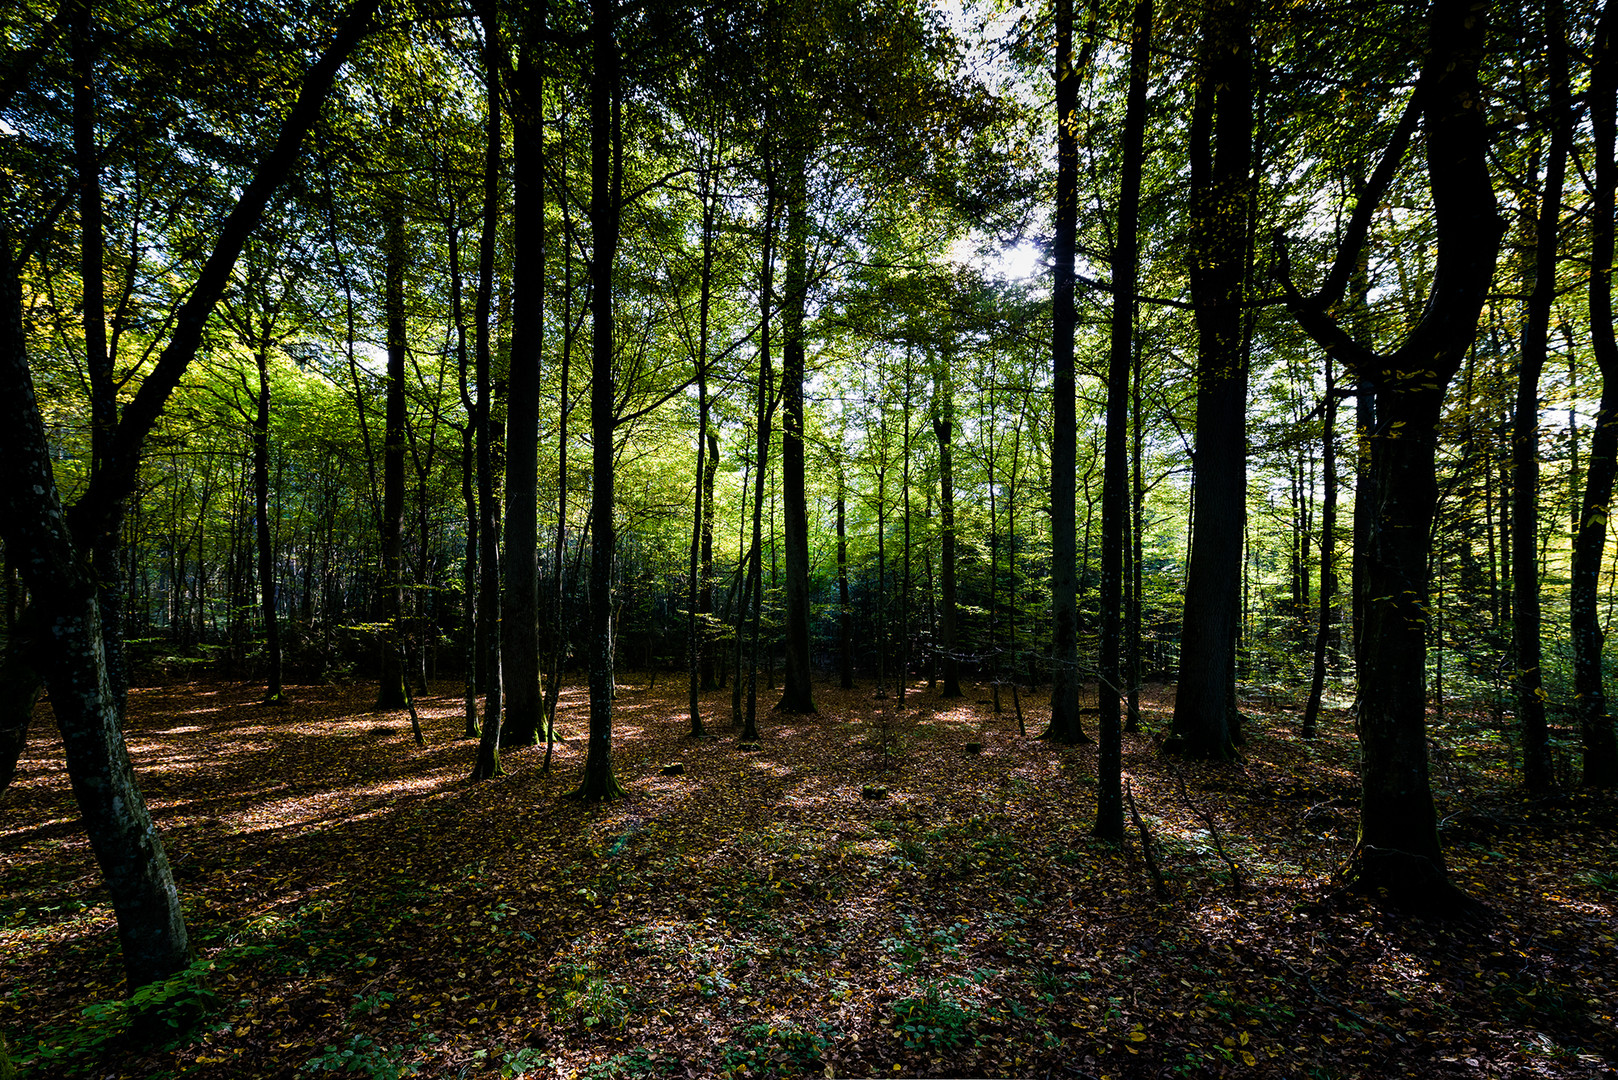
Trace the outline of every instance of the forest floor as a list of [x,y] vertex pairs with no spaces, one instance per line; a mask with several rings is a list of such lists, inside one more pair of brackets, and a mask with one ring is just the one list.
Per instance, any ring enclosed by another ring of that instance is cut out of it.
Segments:
[[[1618,1070],[1617,804],[1582,791],[1533,801],[1511,786],[1503,743],[1454,712],[1432,732],[1434,778],[1453,878],[1489,906],[1480,920],[1441,923],[1330,894],[1332,878],[1352,849],[1357,792],[1351,722],[1339,707],[1313,745],[1296,740],[1293,709],[1249,701],[1250,737],[1239,765],[1184,765],[1158,754],[1152,735],[1168,723],[1172,692],[1154,686],[1144,699],[1147,734],[1125,737],[1125,770],[1172,895],[1155,898],[1134,828],[1121,848],[1093,841],[1095,752],[1023,738],[1008,693],[997,716],[982,685],[952,703],[919,689],[898,702],[820,687],[818,717],[762,716],[762,750],[739,751],[724,690],[703,699],[714,741],[687,740],[680,679],[639,675],[620,685],[614,759],[628,798],[593,808],[563,798],[581,774],[587,708],[582,688],[564,690],[553,770],[542,773],[543,747],[507,753],[500,779],[469,783],[475,745],[461,736],[459,688],[442,683],[420,701],[429,746],[417,749],[406,715],[371,713],[374,687],[293,687],[293,706],[266,709],[250,685],[209,681],[133,692],[127,737],[139,778],[169,851],[205,976],[173,985],[156,1004],[184,1023],[189,1004],[211,1011],[164,1051],[130,1046],[113,917],[82,834],[48,711],[0,808],[0,1027],[23,1076],[286,1078],[312,1076],[744,1077],[873,1076],[1594,1077]],[[1041,731],[1049,708],[1023,697],[1029,736]]]

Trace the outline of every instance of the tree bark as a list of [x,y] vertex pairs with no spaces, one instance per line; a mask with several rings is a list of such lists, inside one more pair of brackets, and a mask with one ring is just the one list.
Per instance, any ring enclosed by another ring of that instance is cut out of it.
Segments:
[[262,343],[255,356],[259,383],[252,431],[257,561],[266,654],[266,683],[265,704],[277,705],[286,703],[282,682],[282,650],[276,588],[273,532],[270,526],[269,473],[269,427],[271,392],[268,370],[267,343]]
[[1076,315],[1074,303],[1078,157],[1077,150],[1078,77],[1073,64],[1073,0],[1056,0],[1057,187],[1053,242],[1053,432],[1051,450],[1052,626],[1052,677],[1051,722],[1045,736],[1065,745],[1089,741],[1081,727],[1077,636],[1076,464],[1077,446],[1074,350]]
[[1551,308],[1555,297],[1557,253],[1563,185],[1573,126],[1567,84],[1566,43],[1562,24],[1560,0],[1544,0],[1548,50],[1551,134],[1545,181],[1534,235],[1531,267],[1532,281],[1522,333],[1512,447],[1512,500],[1516,527],[1513,538],[1515,691],[1523,748],[1524,782],[1529,791],[1544,792],[1553,786],[1546,721],[1542,663],[1538,538],[1540,381],[1546,359]]
[[[405,488],[404,464],[406,415],[405,372],[407,347],[404,308],[404,242],[403,197],[397,192],[387,195],[384,243],[384,307],[387,349],[383,487],[381,524],[382,580],[378,599],[379,617],[384,624],[381,636],[381,675],[376,709],[383,710],[403,708],[406,704],[399,638],[402,632],[403,600],[403,519]],[[392,122],[402,124],[401,112],[395,106]]]
[[1336,566],[1336,520],[1338,489],[1336,462],[1335,430],[1337,397],[1330,356],[1325,361],[1325,399],[1323,405],[1323,499],[1321,511],[1320,576],[1318,621],[1313,649],[1313,662],[1310,689],[1301,725],[1301,736],[1306,739],[1315,738],[1322,701],[1337,584]]
[[[504,587],[501,598],[502,748],[536,745],[545,727],[540,677],[538,534],[538,432],[540,412],[545,258],[542,81],[533,40],[523,42],[512,94],[514,196],[513,301],[511,365],[508,384],[506,454]],[[545,5],[541,2],[535,15],[543,28]]]
[[1205,17],[1198,61],[1198,82],[1190,131],[1192,244],[1190,279],[1198,333],[1197,427],[1194,460],[1196,496],[1186,588],[1174,722],[1174,747],[1189,756],[1220,759],[1234,755],[1231,687],[1239,618],[1245,496],[1247,367],[1244,347],[1243,304],[1250,238],[1249,187],[1252,183],[1251,10],[1246,0],[1220,0]]
[[1618,147],[1615,143],[1618,110],[1618,0],[1606,0],[1593,42],[1589,90],[1595,176],[1590,229],[1591,267],[1588,298],[1593,350],[1602,378],[1602,393],[1588,454],[1584,492],[1574,549],[1570,601],[1574,664],[1575,703],[1582,738],[1582,782],[1587,786],[1610,787],[1618,784],[1618,740],[1606,698],[1602,665],[1604,636],[1598,614],[1599,582],[1618,460],[1618,336],[1614,332],[1612,295],[1615,195],[1618,190]]
[[498,541],[499,508],[494,489],[495,470],[491,320],[502,137],[498,75],[500,60],[497,16],[491,4],[477,9],[484,30],[487,143],[485,149],[482,220],[479,248],[479,273],[474,304],[474,352],[477,386],[476,410],[479,562],[478,634],[485,675],[485,706],[477,757],[472,775],[474,781],[501,775],[499,752],[503,714],[503,668],[497,629],[500,565]]
[[590,629],[588,646],[590,727],[584,776],[575,794],[587,803],[611,799],[623,795],[611,764],[614,686],[614,643],[613,574],[616,544],[614,476],[615,402],[613,272],[620,232],[622,160],[618,48],[616,38],[616,0],[591,0],[591,40],[594,68],[589,97],[591,165],[590,221],[594,246],[591,261],[591,340],[592,518],[594,524],[589,581]]
[[946,354],[935,381],[933,429],[938,446],[940,479],[940,649],[942,656],[942,698],[962,697],[959,681],[959,646],[957,640],[958,605],[956,573],[956,526],[952,436],[955,416],[954,383],[951,367],[952,356]]
[[782,311],[782,488],[785,561],[785,634],[786,658],[783,694],[776,708],[787,713],[812,714],[817,711],[813,697],[809,616],[809,560],[804,435],[805,320],[807,303],[807,261],[810,214],[807,193],[808,155],[802,146],[793,147],[787,161],[785,275]]
[[1122,621],[1130,492],[1129,447],[1129,409],[1135,305],[1139,271],[1138,218],[1143,163],[1153,14],[1152,0],[1139,0],[1134,9],[1129,64],[1129,86],[1124,127],[1117,230],[1112,262],[1112,306],[1103,476],[1101,606],[1102,617],[1099,684],[1098,802],[1093,834],[1104,840],[1120,843],[1124,837],[1122,778]]
[[[1465,0],[1436,0],[1429,8],[1426,61],[1415,93],[1425,117],[1426,166],[1436,225],[1437,265],[1431,294],[1419,320],[1395,351],[1383,355],[1354,342],[1326,311],[1337,295],[1326,290],[1304,299],[1287,280],[1287,307],[1311,336],[1356,374],[1370,373],[1376,385],[1376,427],[1370,434],[1370,482],[1376,492],[1365,567],[1361,684],[1358,712],[1362,771],[1361,826],[1350,878],[1363,891],[1383,889],[1406,906],[1443,911],[1469,906],[1470,902],[1448,879],[1437,830],[1427,763],[1425,673],[1429,588],[1428,554],[1438,494],[1434,467],[1436,430],[1446,389],[1473,343],[1503,231],[1487,167],[1488,144],[1478,72],[1487,20]],[[1336,260],[1340,269],[1356,258],[1366,236],[1358,209]],[[1387,185],[1373,183],[1360,199],[1361,209],[1379,202]],[[1333,274],[1339,294],[1347,273]]]

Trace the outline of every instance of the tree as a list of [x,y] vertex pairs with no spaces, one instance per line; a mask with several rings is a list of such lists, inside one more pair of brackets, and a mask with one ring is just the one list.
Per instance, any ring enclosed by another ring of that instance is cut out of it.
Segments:
[[1618,143],[1614,143],[1618,112],[1618,13],[1618,4],[1608,0],[1602,10],[1592,50],[1589,92],[1595,179],[1591,210],[1588,304],[1593,351],[1602,379],[1601,397],[1590,448],[1578,530],[1575,537],[1570,598],[1575,700],[1583,740],[1583,784],[1608,788],[1618,783],[1618,740],[1607,704],[1602,669],[1604,636],[1598,616],[1599,577],[1608,526],[1615,474],[1618,470],[1618,338],[1614,332],[1612,293],[1615,194],[1618,190]]
[[1177,749],[1193,757],[1226,758],[1235,751],[1231,721],[1237,707],[1232,697],[1236,639],[1239,627],[1242,545],[1245,520],[1247,359],[1244,346],[1245,286],[1250,247],[1250,188],[1252,177],[1251,7],[1246,0],[1217,0],[1204,15],[1198,50],[1197,83],[1189,133],[1191,248],[1188,270],[1197,326],[1196,448],[1193,456],[1195,495],[1173,726]]
[[1404,138],[1396,138],[1359,200],[1326,282],[1309,298],[1294,287],[1283,263],[1289,310],[1309,335],[1357,377],[1361,394],[1374,387],[1376,426],[1370,437],[1370,479],[1376,493],[1365,564],[1364,621],[1358,713],[1362,775],[1361,822],[1352,875],[1362,889],[1384,888],[1405,904],[1450,911],[1468,901],[1447,878],[1428,773],[1425,721],[1430,529],[1437,500],[1433,436],[1446,390],[1473,342],[1504,228],[1496,210],[1487,164],[1488,145],[1478,73],[1487,19],[1463,0],[1434,0],[1428,9],[1423,63],[1415,94],[1423,119],[1427,179],[1435,218],[1438,266],[1423,314],[1394,350],[1382,353],[1354,342],[1327,310],[1343,290],[1371,220],[1402,155]]
[[1113,299],[1107,390],[1103,507],[1101,610],[1099,791],[1095,835],[1117,843],[1125,837],[1121,782],[1121,701],[1124,673],[1122,665],[1125,551],[1129,509],[1129,408],[1135,309],[1139,264],[1138,226],[1153,16],[1152,0],[1138,0],[1134,9],[1130,43],[1129,87],[1123,141],[1116,241],[1112,257]]
[[174,313],[168,342],[106,438],[106,451],[90,483],[73,507],[63,509],[27,354],[20,283],[9,217],[0,217],[0,452],[9,465],[0,472],[0,535],[18,560],[43,626],[50,627],[51,647],[42,651],[45,678],[64,744],[75,796],[115,911],[128,984],[131,989],[176,973],[190,962],[189,938],[169,863],[135,779],[121,733],[124,704],[114,688],[120,677],[110,671],[98,577],[83,555],[114,538],[137,480],[142,446],[201,344],[206,321],[227,285],[237,257],[296,158],[339,71],[365,35],[380,0],[361,0],[345,15],[329,45],[303,76],[297,99],[283,119],[279,131],[221,225],[192,290]]

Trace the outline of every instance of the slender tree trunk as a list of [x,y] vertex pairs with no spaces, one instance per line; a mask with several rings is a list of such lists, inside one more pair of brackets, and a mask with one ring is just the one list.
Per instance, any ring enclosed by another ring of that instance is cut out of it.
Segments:
[[957,640],[958,606],[956,572],[956,530],[952,434],[954,426],[954,383],[951,368],[953,357],[946,355],[935,383],[933,428],[939,451],[941,528],[940,533],[940,649],[942,656],[942,698],[962,697],[959,681],[959,646]]
[[1542,662],[1538,543],[1540,381],[1547,355],[1551,308],[1555,298],[1557,254],[1563,185],[1574,120],[1570,107],[1561,0],[1544,0],[1549,71],[1551,136],[1545,182],[1532,249],[1532,282],[1522,334],[1512,450],[1512,493],[1516,523],[1512,561],[1515,568],[1513,636],[1517,709],[1523,745],[1524,782],[1530,791],[1544,792],[1553,786],[1546,722]]
[[1121,842],[1124,837],[1122,782],[1122,617],[1130,484],[1128,450],[1130,381],[1139,261],[1138,224],[1153,19],[1153,0],[1139,0],[1134,8],[1116,240],[1112,258],[1113,290],[1103,476],[1101,606],[1102,614],[1099,689],[1098,803],[1093,834],[1106,841]]
[[476,694],[477,648],[477,586],[478,514],[475,493],[477,408],[470,392],[469,352],[463,315],[458,224],[452,223],[448,233],[451,318],[455,328],[458,390],[467,419],[461,429],[461,487],[465,534],[463,561],[462,619],[464,635],[464,738],[476,738],[479,734]]
[[498,542],[499,508],[495,493],[495,436],[491,321],[501,153],[501,106],[497,75],[501,64],[497,17],[491,4],[477,10],[484,31],[487,128],[483,183],[483,206],[479,252],[479,274],[474,306],[474,332],[477,387],[477,469],[479,516],[479,639],[485,658],[485,708],[477,757],[472,776],[474,780],[489,779],[502,773],[499,755],[503,714],[503,676],[496,617],[499,607],[500,564]]
[[[512,97],[514,197],[513,300],[512,342],[507,405],[504,586],[501,598],[502,717],[500,748],[536,745],[546,725],[540,677],[538,533],[538,435],[543,355],[543,310],[545,259],[544,220],[543,85],[532,39],[521,46]],[[536,12],[539,28],[544,26],[545,4],[540,3]]]
[[[714,612],[713,568],[714,500],[714,486],[718,465],[719,445],[718,434],[710,428],[707,433],[707,457],[703,474],[700,569],[699,614],[711,618]],[[702,633],[701,678],[701,689],[705,691],[716,689],[723,685],[718,677],[724,669],[715,663],[714,633],[705,628]]]
[[1325,360],[1325,399],[1323,405],[1323,500],[1321,512],[1320,577],[1318,620],[1315,638],[1310,690],[1301,725],[1301,736],[1306,739],[1315,737],[1322,701],[1337,584],[1335,561],[1336,555],[1337,473],[1336,466],[1335,427],[1337,404],[1331,357]]
[[835,509],[836,521],[839,611],[839,672],[841,689],[853,689],[852,612],[850,598],[849,571],[846,528],[846,495],[841,474],[839,470],[838,492]]
[[[711,603],[711,591],[703,561],[704,539],[711,560],[711,525],[706,516],[710,509],[713,464],[709,461],[709,402],[707,386],[709,335],[709,311],[711,296],[715,213],[714,164],[710,158],[699,177],[703,215],[703,255],[699,296],[699,320],[698,349],[694,362],[698,393],[698,413],[697,450],[693,502],[693,518],[688,571],[688,656],[690,737],[700,739],[706,736],[700,709],[700,694],[703,687],[702,662],[708,651],[704,646],[701,616],[705,601]],[[708,682],[712,681],[710,666]]]
[[757,723],[757,692],[762,605],[762,558],[763,536],[762,516],[768,467],[774,392],[770,332],[770,312],[773,301],[773,274],[775,219],[778,205],[774,162],[765,150],[766,190],[760,277],[760,308],[761,316],[759,362],[756,396],[755,447],[753,470],[751,537],[747,582],[744,592],[744,610],[750,610],[748,674],[742,743],[756,743],[759,738]]
[[284,704],[286,700],[282,684],[282,649],[277,604],[273,535],[270,525],[268,441],[271,391],[268,370],[267,343],[262,343],[255,356],[259,383],[252,431],[257,561],[267,663],[265,704]]
[[[386,196],[384,247],[384,306],[387,352],[382,514],[381,521],[382,576],[378,608],[383,627],[381,646],[381,675],[376,710],[402,709],[406,703],[398,640],[402,631],[403,587],[403,538],[405,430],[406,424],[405,371],[407,347],[404,308],[405,223],[402,197],[396,193]],[[392,114],[395,125],[402,123],[397,106]]]
[[590,628],[589,645],[590,732],[584,776],[576,794],[588,803],[622,796],[612,763],[614,656],[613,570],[616,552],[615,459],[616,398],[613,274],[620,233],[622,156],[618,45],[616,39],[616,0],[591,0],[591,39],[594,67],[589,96],[591,163],[590,223],[594,247],[591,262],[591,338],[592,518],[594,526],[590,571]]
[[1597,613],[1599,582],[1618,460],[1618,337],[1614,333],[1612,294],[1615,194],[1618,190],[1618,145],[1614,145],[1618,102],[1618,0],[1606,0],[1592,50],[1589,96],[1594,145],[1595,181],[1591,219],[1591,266],[1588,302],[1594,354],[1602,376],[1602,393],[1588,455],[1579,530],[1574,545],[1570,606],[1574,659],[1575,702],[1582,736],[1582,780],[1585,785],[1607,787],[1618,785],[1618,742],[1605,693],[1602,663],[1604,633]]

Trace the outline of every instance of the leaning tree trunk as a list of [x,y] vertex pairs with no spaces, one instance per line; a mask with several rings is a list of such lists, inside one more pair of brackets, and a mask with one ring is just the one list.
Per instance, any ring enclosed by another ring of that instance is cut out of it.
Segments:
[[1592,199],[1591,254],[1588,301],[1593,351],[1602,375],[1602,391],[1588,458],[1585,489],[1574,548],[1570,603],[1574,661],[1575,699],[1583,745],[1582,780],[1585,785],[1607,787],[1618,785],[1618,743],[1605,694],[1602,661],[1604,636],[1598,615],[1599,581],[1618,459],[1618,338],[1614,332],[1612,296],[1615,195],[1618,190],[1618,147],[1615,143],[1618,113],[1618,0],[1606,0],[1596,33],[1589,85],[1591,122],[1594,135],[1595,188]]

